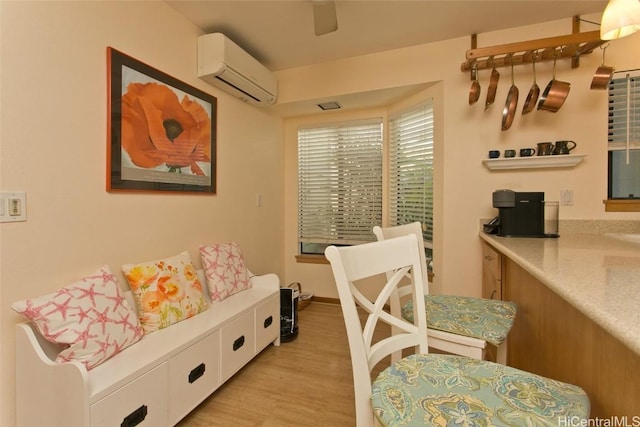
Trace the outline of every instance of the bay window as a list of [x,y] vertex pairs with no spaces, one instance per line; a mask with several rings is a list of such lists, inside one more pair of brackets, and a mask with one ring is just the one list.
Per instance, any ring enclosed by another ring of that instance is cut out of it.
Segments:
[[[300,254],[323,254],[327,245],[352,245],[376,240],[372,230],[373,226],[382,224],[383,210],[388,213],[389,225],[398,225],[419,220],[423,224],[426,247],[431,248],[433,220],[433,110],[431,103],[391,116],[386,124],[381,117],[369,120],[330,124],[298,129],[298,241]],[[388,197],[383,201],[383,178],[386,174],[388,185]],[[383,137],[386,125],[389,129],[388,138]],[[383,156],[383,150],[388,150],[389,156]],[[388,164],[384,164],[384,159],[388,159]]]

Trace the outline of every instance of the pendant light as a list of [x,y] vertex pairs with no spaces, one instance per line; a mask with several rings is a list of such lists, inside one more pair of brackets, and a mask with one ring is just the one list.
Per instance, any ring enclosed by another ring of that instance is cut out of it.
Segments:
[[632,34],[640,29],[640,0],[610,0],[605,9],[602,16],[600,31],[600,38],[603,40],[611,40],[621,38]]

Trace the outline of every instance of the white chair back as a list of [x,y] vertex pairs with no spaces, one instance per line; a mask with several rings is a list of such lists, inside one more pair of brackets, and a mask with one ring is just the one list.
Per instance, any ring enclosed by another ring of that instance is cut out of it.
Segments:
[[[414,347],[418,353],[428,353],[427,332],[424,298],[415,298],[424,294],[423,285],[425,281],[415,235],[409,235],[382,241],[347,247],[329,246],[324,253],[331,264],[339,295],[347,332],[351,355],[354,383],[357,427],[374,426],[374,417],[370,401],[371,389],[371,370],[384,358],[403,349]],[[408,323],[396,312],[394,316],[383,309],[407,273],[412,275],[411,293],[414,301],[414,314],[415,324]],[[373,302],[366,298],[357,285],[362,279],[377,278],[386,277],[386,283]],[[375,330],[380,321],[391,326],[394,333],[373,343]],[[358,312],[358,305],[368,313],[363,327]]]
[[429,293],[428,273],[427,268],[427,262],[425,253],[425,249],[422,231],[422,226],[420,222],[415,222],[407,224],[391,227],[383,228],[379,226],[374,226],[373,231],[378,241],[381,241],[387,239],[399,237],[411,234],[415,235],[418,243],[419,252],[421,263],[422,276],[424,280],[424,286],[425,294]]

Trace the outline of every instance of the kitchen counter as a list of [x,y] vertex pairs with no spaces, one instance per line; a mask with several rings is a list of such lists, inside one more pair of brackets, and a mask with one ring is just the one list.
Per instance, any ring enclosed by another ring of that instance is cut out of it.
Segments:
[[490,235],[480,232],[481,238],[537,279],[562,298],[637,354],[640,355],[640,234],[609,233],[605,234],[593,234],[569,233],[557,238],[512,238]]

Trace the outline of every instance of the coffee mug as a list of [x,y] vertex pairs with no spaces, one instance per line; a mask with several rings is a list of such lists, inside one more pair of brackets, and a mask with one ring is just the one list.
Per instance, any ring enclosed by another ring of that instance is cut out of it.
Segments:
[[554,147],[553,143],[549,142],[540,142],[542,143],[537,143],[537,155],[540,156],[545,156],[553,154]]
[[565,155],[571,153],[569,152],[575,148],[576,148],[577,144],[573,141],[556,141],[555,143],[555,147],[553,151],[554,156],[555,155]]
[[499,158],[500,156],[500,151],[498,150],[490,150],[488,154],[489,156],[489,158]]
[[516,151],[512,149],[508,149],[506,150],[505,150],[504,154],[506,158],[510,158],[515,157],[516,153]]
[[533,148],[522,148],[524,149],[520,149],[520,156],[522,157],[526,157],[533,156],[536,152],[537,151]]

